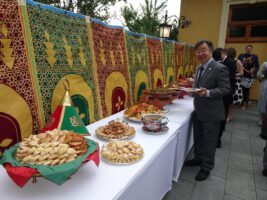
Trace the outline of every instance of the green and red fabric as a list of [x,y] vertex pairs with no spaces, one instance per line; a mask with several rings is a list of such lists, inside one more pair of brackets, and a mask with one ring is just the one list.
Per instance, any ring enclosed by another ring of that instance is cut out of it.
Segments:
[[174,65],[174,42],[172,41],[167,40],[163,40],[162,42],[163,46],[163,60],[164,74],[165,84],[169,84],[176,80],[175,79],[174,72],[175,74]]
[[132,105],[132,100],[128,64],[125,43],[125,36],[122,27],[112,26],[105,24],[98,20],[92,18],[90,19],[91,27],[91,37],[93,41],[93,46],[95,58],[95,73],[98,79],[97,84],[98,89],[104,118],[110,115],[120,111]]
[[57,129],[64,130],[68,130],[76,133],[85,135],[89,135],[89,133],[80,117],[73,106],[65,106],[59,105],[53,113],[45,128],[42,129],[41,132],[45,132],[49,130]]
[[160,38],[158,38],[147,36],[146,39],[147,46],[148,52],[149,70],[150,70],[151,82],[153,88],[162,87],[164,84],[164,76],[163,63],[162,48],[162,44]]
[[92,69],[92,60],[87,23],[86,24],[85,16],[58,9],[54,7],[27,0],[27,9],[30,27],[31,38],[35,55],[34,56],[36,63],[36,69],[40,87],[38,88],[41,92],[42,96],[43,106],[46,122],[59,104],[65,92],[64,88],[62,85],[62,80],[66,78],[69,82],[71,87],[70,94],[74,104],[75,109],[78,110],[85,125],[99,120],[99,112],[97,100],[97,92],[95,86],[95,81]]
[[53,166],[36,165],[28,164],[23,164],[15,159],[15,154],[19,144],[17,144],[5,151],[1,160],[0,159],[0,164],[4,165],[7,173],[10,177],[19,187],[23,187],[31,177],[35,174],[39,173],[45,178],[58,185],[62,184],[72,175],[78,170],[81,164],[89,161],[93,161],[98,167],[99,163],[99,149],[98,144],[94,141],[86,138],[88,146],[88,151],[83,155],[77,158],[73,161],[59,165]]
[[33,133],[38,133],[40,126],[42,126],[41,114],[42,106],[39,101],[36,88],[38,84],[38,81],[35,76],[33,70],[35,66],[30,61],[30,53],[29,46],[25,37],[25,25],[23,22],[25,15],[25,5],[19,5],[18,2],[22,3],[24,1],[10,0],[1,0],[0,3],[0,77],[0,128],[1,131],[0,136],[0,158],[5,149],[15,144],[25,137],[27,137]]
[[151,81],[149,73],[148,62],[148,58],[145,38],[143,34],[137,34],[126,30],[125,35],[126,35],[126,39],[127,55],[130,75],[132,96],[134,104],[138,103],[141,95],[142,95],[143,90],[148,89],[149,89],[151,85]]
[[176,80],[182,79],[183,77],[183,66],[184,60],[183,62],[184,58],[184,45],[180,43],[175,42],[174,45],[174,64]]

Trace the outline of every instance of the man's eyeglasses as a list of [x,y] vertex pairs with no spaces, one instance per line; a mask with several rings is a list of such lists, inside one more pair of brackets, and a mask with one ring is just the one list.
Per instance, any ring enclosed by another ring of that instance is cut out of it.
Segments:
[[209,49],[203,49],[201,50],[196,50],[195,53],[197,55],[203,54],[209,51]]

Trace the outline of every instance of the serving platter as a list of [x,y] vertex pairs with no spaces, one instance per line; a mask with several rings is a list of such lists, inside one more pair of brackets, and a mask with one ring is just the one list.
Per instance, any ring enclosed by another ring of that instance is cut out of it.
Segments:
[[134,128],[123,121],[116,120],[112,120],[114,121],[111,121],[106,125],[98,127],[95,131],[96,132],[96,136],[102,139],[107,140],[117,140],[128,139],[132,138],[135,134],[136,132]]
[[179,88],[182,90],[186,92],[194,93],[202,91],[202,89],[198,88]]
[[132,141],[118,140],[116,141],[112,141],[104,145],[103,146],[101,150],[101,158],[105,161],[111,164],[120,165],[128,165],[136,162],[142,159],[144,155],[144,151],[142,147],[138,144]]
[[144,126],[142,128],[143,132],[148,134],[155,135],[159,135],[167,133],[169,129],[167,126],[162,126],[159,131],[152,131],[148,129]]

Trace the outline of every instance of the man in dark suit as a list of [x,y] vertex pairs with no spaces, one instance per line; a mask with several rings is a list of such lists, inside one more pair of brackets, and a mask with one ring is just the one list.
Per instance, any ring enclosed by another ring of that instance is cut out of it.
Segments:
[[213,45],[210,41],[203,40],[196,43],[195,50],[197,58],[201,64],[197,70],[194,87],[202,89],[194,95],[194,111],[192,115],[194,135],[194,153],[195,155],[194,159],[186,161],[184,165],[191,166],[200,166],[201,168],[195,178],[198,181],[203,181],[209,176],[210,172],[214,166],[214,159],[221,121],[225,119],[225,115],[223,101],[223,96],[229,93],[230,91],[229,75],[228,70],[225,66],[215,61],[212,57]]
[[245,50],[246,48],[246,53],[240,54],[238,57],[238,58],[242,63],[244,62],[246,57],[250,56],[252,57],[252,61],[255,67],[254,77],[255,75],[255,78],[259,69],[259,60],[257,55],[252,53],[253,49],[253,45],[249,44],[247,46],[246,44]]
[[[236,72],[237,68],[235,62],[232,58],[228,57],[227,58],[226,49],[218,48],[213,52],[218,51],[219,51],[220,59],[219,57],[219,62],[226,66],[228,68],[230,84],[231,88],[231,92],[226,95],[223,97],[223,101],[225,109],[225,118],[221,123],[220,132],[219,130],[219,135],[217,143],[217,148],[220,148],[221,146],[221,135],[222,137],[224,130],[225,132],[226,121],[227,115],[228,117],[229,109],[230,106],[233,102],[233,96],[235,92],[235,88],[236,78],[235,80]],[[217,61],[215,58],[214,59]]]

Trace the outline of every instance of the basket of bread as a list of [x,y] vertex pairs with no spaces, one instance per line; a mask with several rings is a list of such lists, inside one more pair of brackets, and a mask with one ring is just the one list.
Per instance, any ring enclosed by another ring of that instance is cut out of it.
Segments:
[[[12,177],[16,177],[14,181],[18,180],[24,175],[20,173],[21,169],[34,171],[22,186],[26,183],[29,178],[34,177],[33,182],[35,182],[37,177],[43,176],[45,178],[59,185],[63,183],[74,173],[75,173],[83,162],[89,160],[93,160],[98,166],[98,144],[91,140],[87,139],[81,135],[68,131],[62,131],[57,129],[36,135],[32,135],[5,151],[0,163],[6,167],[7,172],[13,173]],[[91,154],[95,154],[94,159],[90,159]]]

